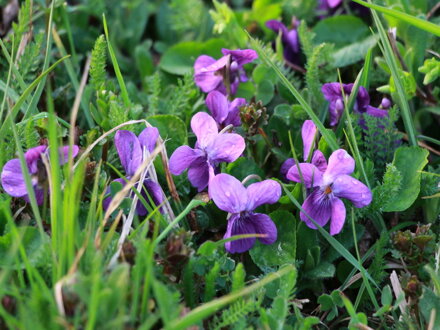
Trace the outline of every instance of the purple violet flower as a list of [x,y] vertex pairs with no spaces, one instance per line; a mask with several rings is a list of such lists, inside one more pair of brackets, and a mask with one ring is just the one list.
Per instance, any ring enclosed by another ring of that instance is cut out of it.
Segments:
[[[148,153],[153,152],[159,135],[158,129],[154,127],[147,127],[137,137],[133,132],[125,130],[119,130],[115,135],[115,145],[122,165],[126,173],[126,179],[129,180],[136,172],[144,160],[144,156]],[[147,203],[149,200],[149,195],[156,206],[160,205],[164,200],[163,192],[159,184],[148,178],[145,178],[142,189],[140,193]],[[139,216],[143,216],[147,215],[148,211],[144,204],[139,200],[136,205],[136,211]],[[103,200],[103,207],[105,211],[110,204],[113,196],[109,196]],[[121,183],[124,187],[126,180],[122,178],[119,178],[112,181]],[[110,187],[108,187],[105,194],[110,194]],[[130,197],[134,197],[134,192],[131,192]]]
[[221,129],[222,128],[228,126],[228,125],[239,126],[241,125],[240,113],[239,108],[246,104],[246,100],[243,98],[236,98],[231,102],[228,101],[227,97],[223,94],[217,91],[211,91],[207,96],[205,102],[213,117]]
[[391,107],[391,102],[388,98],[384,97],[383,96],[381,103],[380,108],[387,110]]
[[[305,185],[311,192],[303,203],[302,207],[307,214],[312,218],[321,226],[325,226],[331,217],[330,230],[330,235],[336,235],[341,231],[346,218],[346,209],[344,204],[340,198],[344,198],[350,200],[358,209],[369,205],[372,199],[372,194],[369,188],[361,182],[349,175],[354,172],[355,165],[355,161],[345,150],[340,149],[333,152],[329,159],[327,169],[323,172],[318,169],[314,164],[304,163],[299,164],[301,176],[296,165],[291,168],[286,176],[291,180],[297,182],[302,182],[301,174]],[[315,225],[312,222],[303,212],[300,212],[300,219],[305,222],[309,228],[316,229]]]
[[[333,126],[337,125],[343,113],[345,105],[344,95],[342,93],[341,89],[341,85],[339,82],[335,82],[331,83],[327,83],[323,85],[322,90],[325,99],[330,102],[329,106],[330,118],[330,125]],[[363,113],[367,111],[367,108],[370,102],[370,98],[368,92],[364,87],[360,86],[356,99],[354,107],[354,111],[359,113]],[[346,99],[350,96],[354,84],[342,84],[342,86]]]
[[342,4],[343,0],[319,0],[319,7],[317,7],[321,10],[326,10],[324,11],[332,10],[338,7]]
[[171,156],[169,162],[169,168],[171,173],[175,175],[179,175],[188,168],[188,178],[191,184],[198,189],[199,193],[207,187],[210,180],[218,169],[219,162],[233,162],[242,154],[245,148],[245,141],[240,135],[233,133],[223,133],[219,134],[217,124],[213,118],[204,112],[199,112],[192,117],[191,125],[192,130],[197,137],[197,141],[194,149],[186,145],[177,148]]
[[[317,128],[312,120],[306,120],[303,124],[301,133],[303,142],[303,158],[306,163],[313,148],[315,139],[317,132]],[[325,172],[327,165],[326,159],[320,150],[315,150],[312,156],[311,164],[315,165],[319,170]],[[291,166],[296,166],[296,161],[292,158],[288,158],[282,165],[280,171],[281,175],[285,178]]]
[[[37,203],[39,205],[43,204],[44,198],[44,186],[47,182],[47,177],[48,177],[45,166],[43,162],[43,157],[49,158],[49,148],[45,145],[41,145],[30,149],[25,152],[24,155],[29,173],[31,177],[31,181],[34,191]],[[8,161],[4,166],[1,175],[1,180],[4,191],[14,197],[22,197],[29,203],[29,198],[24,176],[19,158],[15,158]],[[69,146],[59,147],[59,161],[60,165],[64,164],[68,161],[69,153]],[[72,149],[72,157],[76,157],[79,150],[78,146],[74,145]]]
[[[277,228],[271,219],[268,215],[254,212],[255,209],[264,204],[272,204],[277,202],[281,195],[281,188],[280,184],[273,180],[265,180],[261,182],[254,183],[245,188],[241,182],[232,176],[227,174],[217,174],[211,181],[209,185],[209,194],[218,208],[231,214],[224,237],[225,239],[233,236],[245,234],[264,234],[267,236],[257,238],[264,244],[273,244],[277,238]],[[232,241],[225,243],[226,250],[231,253],[241,253],[251,249],[255,242],[256,237]]]
[[296,64],[299,64],[300,48],[299,39],[297,29],[299,22],[295,20],[293,23],[293,27],[290,31],[281,21],[275,20],[270,20],[266,22],[266,27],[272,30],[277,34],[281,33],[281,42],[282,40],[284,58],[289,62]]
[[[244,64],[250,63],[258,57],[257,53],[251,49],[237,50],[221,49],[224,56],[217,60],[207,55],[202,55],[197,58],[194,64],[194,79],[196,84],[203,92],[207,93],[216,90],[224,94],[235,94],[237,90],[239,83],[247,81],[247,77],[243,68]],[[227,85],[231,89],[228,91]]]

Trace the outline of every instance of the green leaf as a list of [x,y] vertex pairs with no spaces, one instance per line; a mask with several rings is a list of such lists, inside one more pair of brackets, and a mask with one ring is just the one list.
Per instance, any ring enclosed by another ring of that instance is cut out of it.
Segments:
[[322,262],[310,271],[306,272],[305,277],[305,278],[314,279],[330,278],[334,276],[336,269],[334,265],[330,263],[326,262]]
[[169,152],[169,155],[177,148],[182,145],[187,145],[187,132],[185,123],[178,117],[174,115],[155,115],[147,118],[147,121],[152,125],[158,128],[161,138],[165,140],[168,139],[170,140],[166,142],[167,151]]
[[421,29],[429,32],[437,36],[440,36],[440,27],[435,24],[430,22],[402,12],[392,9],[387,8],[359,0],[351,0],[364,6],[375,10],[407,23],[415,26]]
[[22,261],[18,264],[14,263],[11,265],[10,254],[12,247],[16,244],[22,243],[26,255],[31,265],[35,267],[45,265],[50,259],[50,254],[47,235],[46,236],[47,239],[43,239],[37,228],[29,226],[25,226],[21,227],[17,227],[18,234],[21,239],[18,243],[12,231],[0,237],[0,266],[5,267],[12,267],[16,269],[24,269],[25,265]]
[[221,56],[221,48],[227,47],[225,41],[221,39],[211,39],[205,42],[199,42],[191,41],[178,43],[167,49],[163,55],[159,64],[159,68],[169,73],[179,75],[183,75],[192,71],[194,63],[198,56],[203,55],[208,55],[217,58]]
[[406,210],[414,203],[420,191],[421,170],[423,169],[428,162],[427,158],[429,154],[428,150],[418,147],[401,147],[396,150],[394,157],[393,164],[395,166],[402,176],[401,187],[399,191],[395,194],[383,208],[384,212],[397,212]]
[[323,311],[328,311],[333,308],[334,304],[333,300],[331,296],[327,294],[322,294],[318,299],[318,303],[322,306],[319,308]]
[[[226,168],[226,172],[241,181],[251,174],[255,174],[263,178],[265,175],[264,171],[257,165],[254,160],[250,158],[240,157],[235,162],[228,164]],[[253,181],[248,181],[251,182]]]
[[333,53],[333,61],[334,59],[333,65],[336,67],[344,67],[352,64],[364,59],[369,50],[377,44],[379,38],[375,35],[366,38],[358,42],[353,43],[347,46],[341,48],[337,50]]
[[296,220],[291,212],[283,210],[279,210],[269,214],[269,215],[277,227],[278,235],[276,242],[270,245],[263,244],[257,240],[255,245],[250,252],[253,261],[262,269],[269,267],[278,266],[289,263],[294,264],[296,256]]
[[263,105],[267,105],[272,99],[274,96],[274,84],[268,80],[265,80],[258,84],[256,94],[256,99],[262,101]]
[[381,296],[381,302],[383,306],[388,305],[388,306],[392,304],[392,294],[391,289],[389,285],[387,285],[383,288]]
[[426,74],[423,82],[424,86],[429,84],[435,80],[440,76],[440,61],[434,58],[432,58],[430,59],[425,60],[424,64],[419,69],[418,68],[419,72]]
[[340,15],[327,18],[322,20],[317,23],[313,30],[316,35],[314,40],[317,44],[327,42],[334,43],[336,47],[344,46],[352,43],[356,43],[357,41],[365,38],[369,32],[369,28],[360,18],[349,15]]

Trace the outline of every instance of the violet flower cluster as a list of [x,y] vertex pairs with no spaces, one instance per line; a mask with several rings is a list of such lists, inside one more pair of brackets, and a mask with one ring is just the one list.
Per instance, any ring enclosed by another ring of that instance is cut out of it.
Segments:
[[316,227],[309,217],[322,227],[326,225],[330,219],[330,235],[336,235],[341,231],[345,221],[346,215],[346,209],[344,204],[340,198],[349,199],[355,207],[360,208],[364,207],[370,204],[372,199],[372,193],[368,187],[358,180],[349,175],[353,173],[355,166],[355,161],[345,150],[339,149],[332,153],[327,164],[320,169],[313,164],[307,163],[301,163],[296,166],[292,166],[287,174],[287,178],[296,182],[302,182],[309,189],[309,193],[302,206],[305,213],[301,211],[300,216],[301,220],[305,222],[308,227],[316,230]]
[[194,80],[196,84],[203,92],[208,93],[215,90],[227,95],[232,95],[236,93],[238,86],[240,82],[246,82],[248,79],[243,67],[245,64],[249,63],[258,58],[257,53],[251,49],[237,50],[221,49],[224,56],[217,60],[207,55],[202,55],[197,58],[194,65]]
[[[31,184],[32,184],[36,199],[38,205],[42,205],[44,200],[44,194],[47,186],[48,182],[48,174],[45,166],[43,162],[43,158],[49,159],[49,148],[45,145],[41,145],[30,149],[25,152],[24,156],[29,173],[31,177]],[[8,161],[4,166],[1,175],[1,180],[2,186],[6,193],[14,197],[24,198],[29,203],[29,193],[26,186],[25,179],[19,158],[15,158]],[[70,147],[65,146],[59,148],[59,162],[61,166],[68,161]],[[72,158],[76,157],[80,148],[74,144],[71,151]]]
[[[115,135],[115,145],[122,165],[126,174],[126,179],[120,178],[113,180],[113,182],[119,182],[124,186],[129,179],[134,175],[145,159],[146,156],[154,150],[159,134],[158,128],[153,127],[147,127],[137,137],[133,132],[125,130],[119,130]],[[164,200],[163,192],[159,184],[154,181],[150,178],[146,178],[143,183],[140,194],[148,204],[150,197],[155,206],[159,206]],[[148,214],[148,211],[142,201],[138,200],[136,207],[136,213],[140,216],[144,216]],[[103,207],[106,211],[111,202],[112,197],[108,195],[103,202]],[[110,194],[110,188],[107,188],[106,195]],[[134,192],[131,192],[130,198],[134,198]]]
[[[341,84],[337,82],[323,84],[322,92],[326,100],[329,101],[330,126],[334,126],[337,125],[344,111],[346,99],[345,101],[344,96],[348,99],[352,91],[354,84]],[[376,117],[381,118],[388,116],[388,111],[378,108],[376,108],[370,105],[370,98],[368,92],[364,87],[360,86],[356,98],[354,106],[354,111],[362,115],[365,114]],[[389,107],[389,100],[387,99],[386,105]]]

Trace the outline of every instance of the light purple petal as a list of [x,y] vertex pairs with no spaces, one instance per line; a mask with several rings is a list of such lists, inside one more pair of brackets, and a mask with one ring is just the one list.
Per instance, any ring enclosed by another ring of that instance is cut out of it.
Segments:
[[301,132],[302,136],[303,144],[303,153],[304,161],[307,161],[310,153],[313,147],[313,143],[315,139],[317,128],[313,122],[312,120],[307,120],[303,123]]
[[[64,146],[59,148],[59,159],[60,165],[67,163],[69,156],[70,147],[68,146]],[[72,158],[75,158],[77,155],[79,151],[79,147],[77,145],[73,145],[72,148]]]
[[171,173],[175,175],[179,175],[185,170],[197,159],[203,156],[203,151],[197,149],[193,149],[188,146],[184,145],[177,148],[173,153],[170,158],[169,163],[169,168]]
[[156,142],[159,136],[159,132],[157,128],[155,127],[147,127],[139,134],[138,139],[142,148],[146,148],[150,153],[154,150],[156,146]]
[[231,62],[233,61],[237,62],[238,66],[240,67],[244,65],[245,64],[249,63],[258,58],[258,56],[257,52],[251,49],[244,49],[242,50],[238,49],[236,50],[222,49],[222,53],[225,55],[231,55]]
[[41,155],[46,152],[48,146],[42,145],[27,150],[24,154],[29,170],[30,173],[33,174],[37,173],[38,169],[38,162],[41,158]]
[[234,177],[230,175],[226,174],[218,174],[210,181],[209,188],[209,193],[210,197],[219,208],[224,211],[231,213],[238,213],[246,210],[246,206],[248,199],[247,191],[241,182]]
[[1,178],[2,186],[6,193],[14,197],[22,197],[28,194],[23,174],[21,168],[20,160],[18,158],[12,159],[7,162],[4,166],[1,174]]
[[[141,192],[142,197],[144,198],[146,202],[150,205],[151,209],[154,209],[161,204],[164,200],[163,193],[161,188],[159,184],[149,179],[144,181],[143,188]],[[144,216],[148,214],[148,211],[140,199],[137,203],[136,207],[137,215]],[[150,204],[150,197],[154,204],[152,207]]]
[[391,106],[391,102],[388,98],[384,97],[381,102],[381,108],[385,109],[389,109]]
[[340,199],[336,197],[332,199],[332,212],[330,226],[330,235],[335,235],[339,233],[342,229],[345,222],[346,214],[346,209],[344,204]]
[[299,46],[298,33],[296,29],[291,29],[287,34],[285,38],[285,42],[294,53],[300,52],[299,51]]
[[329,106],[330,120],[330,126],[333,126],[337,125],[339,121],[342,116],[344,109],[345,106],[343,101],[342,98],[339,98],[334,101],[331,102]]
[[360,208],[364,207],[370,204],[372,199],[372,194],[369,188],[361,182],[354,178],[348,175],[339,175],[335,180],[331,188],[335,196],[348,199],[353,203],[355,207]]
[[326,171],[327,167],[327,160],[326,160],[324,155],[323,154],[320,150],[315,150],[315,151],[312,158],[311,163],[317,167],[320,171],[324,173]]
[[[253,222],[249,221],[237,214],[234,214],[228,221],[227,230],[224,236],[225,239],[233,236],[247,234],[255,234],[256,232]],[[230,253],[242,253],[252,248],[255,243],[256,237],[252,237],[250,238],[240,239],[224,243],[226,250]]]
[[200,148],[204,149],[207,145],[211,143],[214,138],[218,135],[218,129],[217,124],[211,116],[204,112],[198,112],[192,117],[191,124],[192,131],[193,131],[197,138],[197,142]]
[[249,214],[249,218],[252,222],[257,234],[264,234],[268,236],[264,237],[257,237],[263,244],[272,244],[276,241],[277,237],[277,228],[272,220],[268,215],[264,214],[257,213]]
[[[309,195],[303,203],[302,207],[309,217],[310,216],[321,227],[326,225],[331,216],[332,210],[332,203],[328,195],[319,189],[317,189]],[[307,226],[313,229],[316,229],[316,227],[310,219],[301,211],[300,216],[301,220],[305,222]]]
[[208,67],[215,63],[216,61],[215,59],[209,56],[205,55],[200,55],[196,60],[194,64],[194,70],[195,74],[198,74],[203,69]]
[[[301,176],[298,170],[298,166],[292,166],[287,174],[287,178],[292,181],[304,183],[307,188],[315,187],[321,185],[323,176],[322,172],[318,169],[315,165],[307,163],[300,163],[299,165],[301,172]],[[304,182],[301,180],[304,179]],[[302,179],[301,177],[302,174]]]
[[211,91],[207,96],[205,102],[212,115],[217,122],[217,123],[221,124],[224,122],[228,115],[229,110],[227,97],[221,93],[217,91]]
[[248,199],[246,209],[248,211],[252,211],[258,207],[264,204],[272,204],[277,202],[281,196],[281,187],[279,183],[273,180],[265,180],[260,182],[254,183],[247,187],[247,191]]
[[287,174],[291,167],[295,165],[296,163],[294,159],[292,158],[288,158],[282,165],[280,169],[280,172],[283,177],[287,178]]
[[245,143],[244,139],[240,135],[233,133],[224,133],[216,136],[212,144],[207,147],[206,150],[208,154],[208,158],[210,162],[218,163],[219,162],[232,162],[242,155],[245,148]]
[[281,22],[277,20],[270,20],[265,23],[266,27],[270,29],[276,33],[277,35],[281,29],[282,35],[284,35],[288,33],[287,27]]
[[342,3],[342,0],[327,0],[327,2],[330,8],[334,8],[338,6]]
[[353,173],[355,166],[355,162],[353,158],[343,149],[339,149],[334,151],[329,158],[327,169],[324,174],[324,180],[326,184],[330,184],[337,177],[345,174],[349,175],[349,174]]
[[128,177],[134,175],[136,171],[142,162],[142,152],[140,144],[138,139],[134,133],[130,131],[124,130],[119,130],[115,135],[115,145],[119,155],[122,164]]
[[204,190],[208,185],[210,177],[210,167],[205,159],[199,158],[194,162],[188,170],[188,179],[193,186],[197,188],[199,192]]

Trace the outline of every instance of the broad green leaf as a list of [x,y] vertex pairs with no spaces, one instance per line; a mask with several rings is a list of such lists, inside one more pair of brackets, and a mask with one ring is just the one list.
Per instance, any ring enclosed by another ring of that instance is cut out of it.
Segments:
[[329,278],[334,276],[336,269],[334,265],[330,263],[326,262],[319,263],[316,267],[309,271],[304,274],[305,278],[314,279],[316,279]]
[[348,44],[355,43],[365,38],[369,33],[369,28],[360,18],[349,15],[340,15],[327,18],[322,20],[317,23],[313,30],[316,35],[314,41],[318,44],[326,42],[334,43],[337,48]]
[[419,195],[420,189],[421,171],[428,162],[427,158],[429,154],[428,150],[418,147],[399,147],[396,151],[394,156],[393,165],[398,169],[402,176],[401,188],[382,209],[386,212],[397,212],[406,210],[412,205]]
[[424,287],[423,291],[423,295],[421,296],[419,306],[426,323],[425,324],[429,323],[431,319],[431,312],[435,309],[437,313],[436,314],[434,325],[433,329],[440,329],[440,317],[437,316],[440,310],[440,300],[439,296],[434,293],[430,288]]
[[237,178],[237,179],[241,181],[251,174],[255,174],[263,178],[265,177],[264,171],[256,164],[254,160],[250,158],[240,157],[234,162],[227,165],[226,172]]
[[259,267],[263,269],[267,267],[279,266],[285,264],[292,264],[295,262],[296,254],[296,220],[291,212],[283,210],[278,210],[269,215],[276,225],[278,232],[278,236],[276,242],[270,245],[263,244],[257,240],[255,246],[250,250],[250,254],[253,260]]
[[163,55],[159,64],[160,69],[172,74],[183,75],[190,72],[193,68],[194,63],[198,56],[203,55],[208,55],[218,59],[221,55],[221,48],[227,47],[224,41],[220,39],[210,39],[209,41],[203,42],[198,42],[192,41],[179,43],[167,49]]
[[274,84],[268,80],[264,80],[259,84],[257,86],[256,95],[256,99],[262,101],[263,105],[267,105],[272,99],[274,96]]
[[336,67],[344,67],[352,64],[364,59],[369,50],[377,44],[379,38],[375,34],[362,40],[341,48],[337,50],[333,53],[333,61],[334,59],[333,65]]
[[160,133],[161,138],[165,140],[170,139],[166,143],[167,150],[170,155],[177,148],[182,145],[187,144],[187,131],[185,123],[178,117],[173,115],[154,115],[147,118],[147,121],[153,126],[157,127]]

